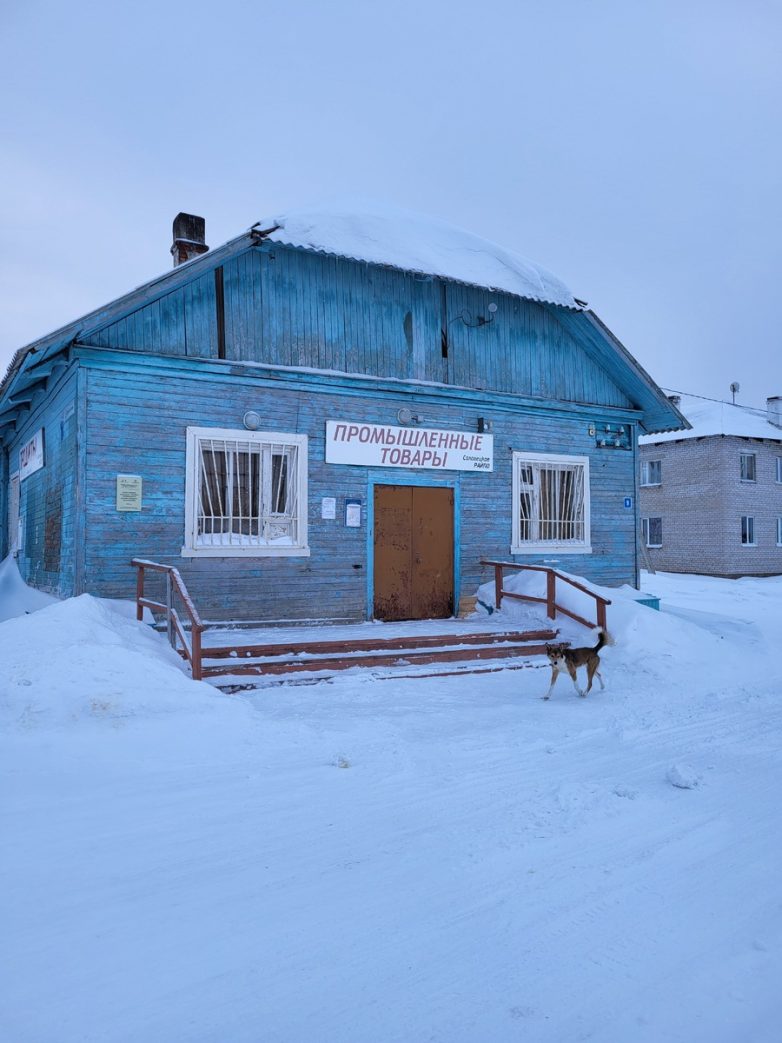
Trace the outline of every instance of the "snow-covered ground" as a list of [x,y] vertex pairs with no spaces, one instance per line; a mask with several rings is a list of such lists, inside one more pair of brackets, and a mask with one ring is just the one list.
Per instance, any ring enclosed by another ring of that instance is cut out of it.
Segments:
[[617,643],[602,653],[606,689],[581,700],[562,678],[546,703],[547,669],[446,678],[382,680],[359,670],[307,687],[277,687],[233,698],[189,680],[161,638],[104,603],[82,596],[0,624],[0,761],[2,768],[0,1038],[11,1043],[266,1043],[444,1043],[686,1041],[690,1043],[771,1043],[780,1038],[782,959],[782,837],[779,790],[782,761],[782,578],[725,581],[688,576],[645,576],[644,589],[663,598],[660,614],[614,593],[608,621]]

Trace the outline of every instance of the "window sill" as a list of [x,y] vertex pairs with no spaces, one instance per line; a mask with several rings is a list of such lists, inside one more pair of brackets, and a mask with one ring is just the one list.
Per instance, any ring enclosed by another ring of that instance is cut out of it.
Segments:
[[212,546],[199,548],[181,547],[181,557],[213,557],[226,558],[230,557],[251,558],[284,557],[310,557],[310,547],[251,547]]
[[653,545],[651,544],[647,544],[645,545],[647,549],[662,549],[663,545],[661,544],[657,544]]
[[528,543],[518,546],[511,546],[510,553],[516,555],[548,553],[580,555],[581,554],[592,554],[592,549],[591,545],[578,545],[541,542],[539,543]]
[[639,488],[657,488],[662,486],[662,482],[656,482],[652,483],[639,483]]

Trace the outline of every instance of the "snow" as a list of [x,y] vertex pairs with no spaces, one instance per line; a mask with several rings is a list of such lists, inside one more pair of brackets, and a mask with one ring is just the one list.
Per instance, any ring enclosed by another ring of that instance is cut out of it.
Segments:
[[[388,682],[365,670],[307,686],[284,686],[233,697],[189,678],[161,636],[86,595],[0,623],[1,919],[3,924],[1,1038],[20,1043],[129,1043],[144,1040],[250,1043],[265,1040],[355,1043],[617,1041],[771,1043],[779,1037],[782,913],[779,877],[782,578],[733,580],[659,574],[643,576],[643,589],[661,598],[661,613],[637,604],[630,591],[609,590],[608,626],[616,643],[601,653],[606,688],[581,699],[561,681],[547,703],[548,669]],[[515,605],[489,618],[495,623],[531,609]]]
[[279,226],[265,238],[272,241],[424,274],[447,277],[471,284],[572,308],[579,307],[570,290],[553,274],[515,252],[444,222],[412,212],[375,203],[364,204],[363,213],[353,202],[349,205],[331,204],[322,208],[297,210],[265,218],[257,224],[263,230]]
[[754,408],[682,394],[679,409],[692,426],[690,430],[680,430],[641,436],[638,443],[642,445],[719,435],[769,439],[782,441],[782,429],[769,421],[766,410]]
[[666,776],[667,780],[675,787],[683,789],[692,789],[698,786],[701,781],[701,775],[689,765],[676,764],[671,766]]
[[0,562],[0,622],[12,617],[34,612],[56,601],[55,597],[27,586],[20,574],[13,555],[9,555]]

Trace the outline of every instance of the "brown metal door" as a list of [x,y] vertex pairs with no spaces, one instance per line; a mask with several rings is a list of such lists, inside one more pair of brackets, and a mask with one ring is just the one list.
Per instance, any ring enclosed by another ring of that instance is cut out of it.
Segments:
[[376,486],[375,491],[374,583],[374,617],[387,620],[446,618],[453,614],[453,490],[448,488],[433,488],[409,486]]

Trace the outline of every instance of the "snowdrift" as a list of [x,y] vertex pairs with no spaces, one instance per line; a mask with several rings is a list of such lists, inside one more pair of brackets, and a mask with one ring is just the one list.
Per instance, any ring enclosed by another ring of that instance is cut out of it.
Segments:
[[0,564],[0,623],[8,619],[37,611],[59,600],[51,595],[34,589],[26,585],[20,574],[15,559],[9,554]]
[[25,615],[0,623],[0,726],[33,728],[74,725],[87,720],[115,720],[171,714],[208,714],[220,711],[228,701],[207,684],[194,682],[184,673],[180,659],[159,635],[144,624],[129,619],[113,607],[86,594],[50,605],[31,615]]

